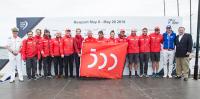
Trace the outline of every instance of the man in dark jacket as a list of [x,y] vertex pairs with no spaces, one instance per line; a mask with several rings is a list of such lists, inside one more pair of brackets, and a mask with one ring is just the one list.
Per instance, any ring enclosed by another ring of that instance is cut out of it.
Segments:
[[189,66],[189,56],[192,51],[192,44],[193,46],[192,36],[189,34],[185,33],[185,28],[183,27],[179,27],[178,31],[179,33],[176,38],[176,54],[175,52],[176,60],[176,68],[177,78],[180,79],[183,74],[184,78],[184,81],[187,81],[188,80]]

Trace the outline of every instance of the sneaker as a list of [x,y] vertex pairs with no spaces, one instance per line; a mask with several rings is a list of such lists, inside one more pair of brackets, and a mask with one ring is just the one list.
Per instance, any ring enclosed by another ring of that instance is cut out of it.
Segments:
[[184,78],[184,81],[188,81],[188,78]]
[[19,79],[19,82],[23,82],[24,80],[23,79]]
[[49,77],[45,76],[44,75],[44,79],[47,79]]
[[181,79],[181,76],[177,76],[174,78],[178,79]]
[[152,75],[152,78],[155,78],[156,76],[156,74],[154,72]]
[[37,74],[34,75],[39,78],[39,75]]
[[170,78],[172,78],[172,76],[170,75],[167,76]]
[[38,74],[39,78],[43,77],[40,73],[39,76]]
[[159,78],[160,76],[157,72],[156,74],[156,78]]
[[52,76],[50,75],[48,76],[46,77],[48,78],[52,78]]
[[31,81],[31,78],[28,78],[27,81]]
[[37,78],[36,77],[32,77],[33,80],[37,80]]
[[15,82],[15,80],[11,80],[8,82],[13,83]]
[[132,74],[130,70],[129,73],[129,78],[132,78]]
[[164,75],[163,78],[166,78],[167,76],[168,75]]
[[141,78],[145,76],[143,74],[139,76],[141,77]]
[[139,77],[138,73],[137,75],[136,73],[134,77]]
[[148,76],[150,75],[145,75],[146,78],[150,77]]

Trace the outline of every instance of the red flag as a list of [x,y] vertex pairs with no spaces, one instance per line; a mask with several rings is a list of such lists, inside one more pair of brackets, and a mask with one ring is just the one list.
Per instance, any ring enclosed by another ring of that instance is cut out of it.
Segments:
[[82,48],[81,62],[80,71],[80,76],[85,77],[90,77],[109,78],[114,78],[112,79],[122,78],[122,74],[124,66],[125,59],[127,51],[127,48],[128,44],[126,43],[118,43],[100,42],[91,43],[87,42],[84,42]]

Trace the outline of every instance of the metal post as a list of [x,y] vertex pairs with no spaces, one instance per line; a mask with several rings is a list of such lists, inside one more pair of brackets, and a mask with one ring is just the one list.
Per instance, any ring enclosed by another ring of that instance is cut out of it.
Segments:
[[164,3],[163,7],[164,5],[164,16],[166,16],[166,11],[165,0],[163,0],[163,5]]
[[190,34],[192,34],[192,15],[191,4],[191,0],[190,1]]
[[197,32],[196,45],[196,53],[195,60],[194,73],[194,79],[197,80],[198,80],[198,58],[199,54],[198,56],[199,52],[199,38],[200,26],[199,28],[200,24],[200,2],[199,0],[198,7],[198,13],[197,26]]
[[179,0],[177,0],[177,11],[179,17]]

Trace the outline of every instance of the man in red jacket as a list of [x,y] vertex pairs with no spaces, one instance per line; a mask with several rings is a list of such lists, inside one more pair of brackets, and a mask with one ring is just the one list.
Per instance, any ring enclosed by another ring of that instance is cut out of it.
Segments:
[[127,38],[128,44],[128,50],[127,50],[129,62],[129,77],[132,77],[132,73],[131,73],[132,71],[132,67],[134,63],[135,77],[138,77],[137,71],[138,69],[139,55],[139,36],[136,35],[137,30],[136,29],[132,29],[131,31],[131,35],[127,37],[129,38]]
[[160,29],[159,27],[155,27],[154,31],[155,29],[155,32],[151,34],[150,35],[150,43],[151,41],[150,46],[150,51],[151,51],[150,55],[152,63],[153,72],[152,77],[159,77],[158,71],[159,67],[160,56],[161,46],[161,45],[163,41],[163,37],[160,33]]
[[88,30],[87,35],[88,37],[83,41],[86,42],[97,42],[96,38],[93,37],[93,34],[91,30]]
[[[41,29],[36,29],[35,33],[36,31],[36,35],[34,37],[35,41],[36,39],[37,45],[38,43],[40,47],[41,43],[40,45],[42,39],[41,35],[42,33]],[[42,56],[39,57],[41,58],[37,61],[37,62],[39,66],[38,65],[38,70],[36,65],[36,71],[39,70],[39,74],[38,77],[42,77],[41,73],[42,67]],[[39,50],[40,50],[40,49],[39,48]],[[40,54],[41,55],[41,52]],[[37,75],[37,72],[36,73]]]
[[127,42],[126,36],[125,33],[125,29],[120,29],[120,34],[119,34],[117,39],[116,39],[118,43]]
[[70,29],[66,29],[65,31],[65,35],[66,36],[62,37],[61,42],[61,57],[64,58],[64,62],[65,74],[65,78],[68,78],[68,67],[70,70],[70,77],[73,78],[73,54],[75,50],[75,44],[74,39],[75,38],[71,37],[71,31]]
[[115,33],[114,30],[111,30],[109,39],[106,41],[109,42],[115,43],[116,41],[115,37]]
[[103,31],[99,31],[98,34],[99,36],[97,40],[99,42],[106,42],[107,40],[104,36],[104,35]]
[[44,31],[43,39],[41,41],[41,53],[43,58],[44,66],[43,65],[44,74],[45,78],[52,78],[51,71],[51,65],[52,59],[50,51],[51,45],[51,38],[50,31],[46,29]]
[[76,67],[76,77],[79,78],[79,74],[80,62],[80,57],[81,53],[82,43],[84,39],[81,35],[81,29],[79,28],[76,29],[76,34],[74,39],[76,40],[74,40],[77,47],[78,52],[76,52],[75,51],[74,56]]
[[[61,32],[57,32],[56,34],[56,38],[52,39],[51,44],[51,55],[53,58],[54,66],[54,70],[56,78],[60,78],[63,74],[63,61],[61,57],[60,48],[61,34]],[[59,69],[59,74],[58,72]]]
[[37,64],[37,58],[38,60],[40,55],[38,54],[39,52],[39,47],[36,40],[33,38],[33,32],[31,31],[27,33],[28,37],[27,39],[23,40],[22,48],[21,52],[22,50],[22,59],[26,61],[26,67],[27,75],[29,80],[32,79],[36,80],[35,74],[36,70],[35,72]]
[[147,34],[148,30],[147,28],[143,28],[142,30],[142,34],[139,38],[139,46],[140,56],[139,54],[140,58],[140,77],[149,77],[147,74],[148,67],[148,63],[150,54],[150,38]]

